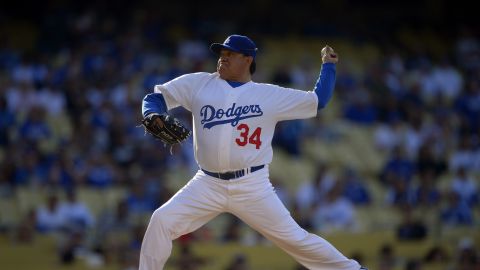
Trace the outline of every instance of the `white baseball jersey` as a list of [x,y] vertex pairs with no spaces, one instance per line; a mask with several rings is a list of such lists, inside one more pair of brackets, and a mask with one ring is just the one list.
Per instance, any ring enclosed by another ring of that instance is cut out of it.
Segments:
[[155,86],[155,92],[162,92],[169,110],[180,105],[193,113],[194,154],[197,162],[202,169],[215,172],[226,172],[271,163],[273,153],[271,145],[276,123],[283,120],[298,119],[313,117],[317,114],[318,96],[312,91],[304,91],[286,88],[269,84],[249,82],[235,88],[231,86],[216,73],[208,73],[203,72],[184,75],[162,85]]

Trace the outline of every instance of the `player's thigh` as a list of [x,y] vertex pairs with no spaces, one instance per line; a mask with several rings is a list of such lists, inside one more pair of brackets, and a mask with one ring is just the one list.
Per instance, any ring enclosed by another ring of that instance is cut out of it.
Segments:
[[271,225],[277,224],[282,220],[290,216],[289,212],[278,197],[268,177],[268,173],[262,172],[252,174],[252,177],[247,177],[231,185],[230,210],[233,214],[239,216],[249,222]]
[[278,197],[274,191],[272,191],[256,199],[247,200],[240,205],[238,205],[232,213],[238,217],[251,227],[269,239],[274,238],[285,241],[301,241],[305,236],[305,232],[295,221],[288,210]]
[[151,223],[154,222],[167,229],[177,237],[197,229],[204,224],[219,214],[224,211],[225,200],[220,195],[221,190],[218,186],[212,185],[208,182],[196,176],[190,181],[168,201],[154,212],[151,219]]

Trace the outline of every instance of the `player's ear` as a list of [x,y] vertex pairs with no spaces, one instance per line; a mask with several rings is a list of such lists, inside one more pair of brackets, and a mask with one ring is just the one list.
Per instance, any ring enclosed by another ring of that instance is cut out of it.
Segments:
[[252,56],[248,56],[247,58],[246,56],[247,62],[247,66],[250,66],[248,67],[252,66],[252,65],[255,61],[253,57]]
[[251,75],[253,75],[255,73],[256,69],[256,61],[253,61],[250,65],[249,70]]

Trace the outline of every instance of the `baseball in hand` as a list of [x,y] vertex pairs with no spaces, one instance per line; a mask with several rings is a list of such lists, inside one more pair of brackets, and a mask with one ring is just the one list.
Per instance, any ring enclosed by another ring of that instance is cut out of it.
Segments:
[[336,64],[338,61],[338,56],[330,46],[326,45],[321,51],[322,58],[322,62],[325,63],[332,63]]

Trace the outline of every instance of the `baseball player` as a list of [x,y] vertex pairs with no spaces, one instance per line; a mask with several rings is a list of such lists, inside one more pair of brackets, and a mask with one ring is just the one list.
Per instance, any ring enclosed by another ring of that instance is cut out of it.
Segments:
[[152,215],[142,243],[139,270],[162,270],[171,253],[172,241],[180,236],[194,231],[221,213],[226,212],[235,215],[309,269],[328,270],[355,270],[364,269],[356,261],[347,258],[323,238],[307,232],[298,225],[277,196],[269,178],[268,167],[273,155],[271,143],[276,123],[280,121],[313,117],[329,102],[334,88],[337,56],[331,47],[322,48],[322,67],[319,78],[313,91],[304,91],[280,87],[276,85],[252,82],[251,77],[255,71],[257,48],[252,40],[243,35],[230,35],[223,44],[213,43],[209,48],[218,56],[217,71],[213,73],[202,72],[183,75],[164,84],[155,86],[154,92],[145,96],[142,106],[143,117],[153,114],[165,114],[172,108],[183,106],[193,114],[193,137],[195,158],[200,168],[190,181],[167,202],[155,211]]

